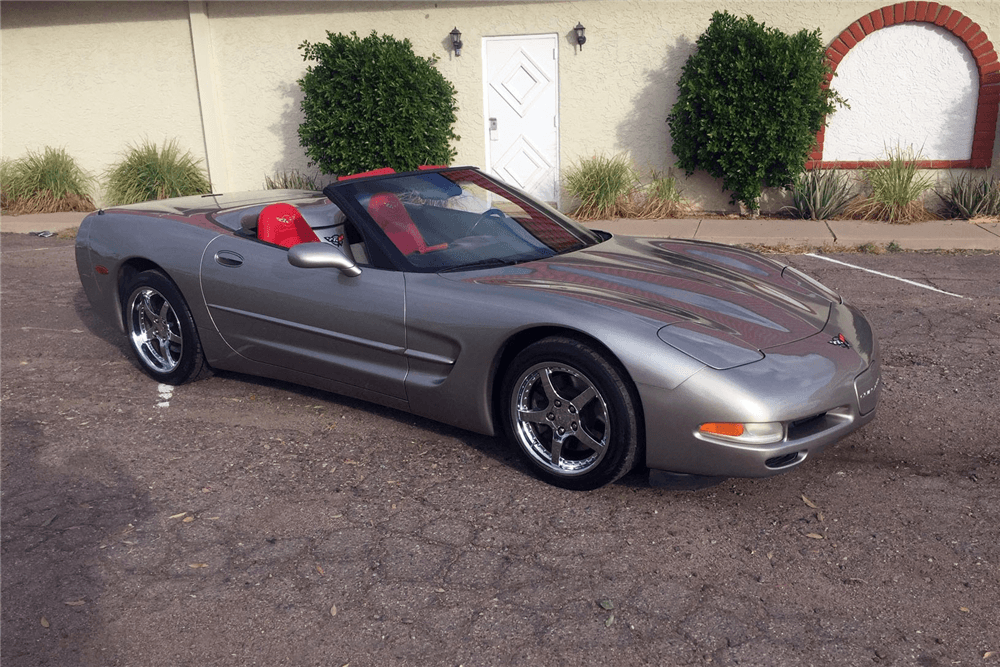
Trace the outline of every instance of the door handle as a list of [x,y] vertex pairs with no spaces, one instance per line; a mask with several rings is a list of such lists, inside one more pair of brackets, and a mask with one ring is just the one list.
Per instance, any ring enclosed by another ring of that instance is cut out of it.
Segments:
[[214,256],[217,263],[223,266],[233,268],[241,266],[244,262],[244,258],[236,252],[227,250],[219,250]]

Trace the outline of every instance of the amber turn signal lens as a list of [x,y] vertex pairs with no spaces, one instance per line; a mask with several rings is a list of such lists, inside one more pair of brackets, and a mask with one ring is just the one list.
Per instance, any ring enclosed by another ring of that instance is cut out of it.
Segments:
[[732,437],[738,437],[743,435],[745,429],[742,423],[713,423],[702,424],[699,428],[703,432]]

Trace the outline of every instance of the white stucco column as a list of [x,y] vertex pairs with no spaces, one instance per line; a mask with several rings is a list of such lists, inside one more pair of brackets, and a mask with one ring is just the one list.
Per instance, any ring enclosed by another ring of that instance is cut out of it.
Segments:
[[188,4],[192,44],[205,146],[206,166],[214,193],[227,192],[230,188],[229,173],[221,117],[222,111],[217,91],[213,49],[206,2],[190,0]]

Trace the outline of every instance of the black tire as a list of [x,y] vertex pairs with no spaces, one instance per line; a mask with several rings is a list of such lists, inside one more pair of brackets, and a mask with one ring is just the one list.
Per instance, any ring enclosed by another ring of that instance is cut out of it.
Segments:
[[581,341],[566,337],[551,337],[532,344],[517,355],[506,373],[502,384],[501,413],[506,435],[518,448],[540,477],[553,485],[574,490],[592,490],[613,482],[634,469],[643,448],[637,395],[624,370],[591,347]]
[[149,270],[134,275],[123,290],[122,313],[129,345],[141,368],[152,378],[163,384],[179,385],[197,378],[209,372],[194,320],[182,295],[174,283],[159,271]]

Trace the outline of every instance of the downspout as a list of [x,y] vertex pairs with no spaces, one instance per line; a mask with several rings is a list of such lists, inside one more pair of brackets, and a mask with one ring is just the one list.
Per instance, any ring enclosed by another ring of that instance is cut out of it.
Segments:
[[218,98],[210,27],[207,11],[207,2],[190,0],[188,4],[193,55],[205,146],[206,165],[213,192],[219,193],[226,192],[231,186],[229,179],[221,118],[221,105]]

